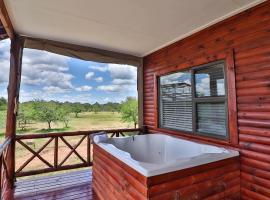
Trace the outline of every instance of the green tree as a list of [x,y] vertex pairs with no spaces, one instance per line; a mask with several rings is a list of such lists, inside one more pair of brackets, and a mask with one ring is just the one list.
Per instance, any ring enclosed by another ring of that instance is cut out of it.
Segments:
[[[6,125],[6,112],[2,112],[4,111],[0,112],[0,129],[4,129]],[[0,132],[0,136],[1,138],[1,134]]]
[[6,110],[7,108],[7,101],[4,97],[0,97],[0,111]]
[[96,103],[92,105],[92,109],[95,114],[96,114],[101,111],[101,106],[97,101]]
[[69,127],[70,119],[70,113],[73,111],[71,110],[69,105],[64,104],[62,105],[61,106],[58,112],[58,120],[64,123],[66,129],[67,128]]
[[122,103],[121,110],[122,120],[125,122],[133,122],[135,128],[137,127],[138,121],[138,102],[135,98],[129,97],[128,97],[125,102]]
[[83,106],[79,103],[74,103],[72,106],[72,111],[75,115],[76,118],[80,117],[78,116],[80,112],[81,114],[83,111]]
[[59,118],[59,105],[57,105],[57,103],[50,101],[52,102],[39,101],[35,101],[33,107],[33,115],[35,119],[42,122],[46,122],[48,125],[48,129],[51,129],[51,126],[52,122],[56,122]]
[[30,102],[28,103],[24,103],[20,104],[19,109],[18,115],[17,118],[18,126],[22,131],[26,129],[30,123],[30,122],[33,118],[33,110],[32,103]]

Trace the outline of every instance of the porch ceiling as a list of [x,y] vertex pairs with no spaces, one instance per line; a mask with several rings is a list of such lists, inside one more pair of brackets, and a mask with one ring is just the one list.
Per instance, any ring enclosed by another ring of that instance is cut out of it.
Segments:
[[264,1],[262,0],[170,0],[112,0],[56,0],[5,0],[6,7],[16,32],[27,36],[53,40],[98,48],[139,56],[144,56],[154,51],[175,41],[183,38],[208,26]]

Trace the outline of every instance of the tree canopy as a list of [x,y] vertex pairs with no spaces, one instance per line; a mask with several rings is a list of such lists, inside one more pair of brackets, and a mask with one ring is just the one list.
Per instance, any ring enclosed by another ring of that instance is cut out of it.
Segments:
[[52,123],[58,122],[62,122],[67,129],[69,126],[70,118],[70,114],[73,113],[75,114],[75,117],[79,117],[79,114],[83,112],[94,112],[96,113],[104,111],[109,112],[120,112],[121,105],[118,103],[114,103],[110,102],[105,104],[101,104],[97,102],[93,104],[75,102],[77,103],[65,102],[49,101],[37,100],[32,101],[20,103],[19,110],[18,121],[18,125],[21,130],[23,130],[27,127],[31,120],[43,122],[47,123],[48,130],[52,128]]
[[35,101],[33,105],[33,118],[38,121],[45,122],[48,124],[48,129],[51,129],[51,123],[58,120],[59,118],[59,108],[57,104],[58,103],[53,102],[37,101]]
[[123,101],[121,108],[122,120],[126,122],[132,122],[134,123],[134,127],[136,128],[138,123],[138,103],[137,99],[130,97],[128,97],[124,103]]
[[0,111],[8,109],[7,108],[7,101],[4,97],[0,97]]

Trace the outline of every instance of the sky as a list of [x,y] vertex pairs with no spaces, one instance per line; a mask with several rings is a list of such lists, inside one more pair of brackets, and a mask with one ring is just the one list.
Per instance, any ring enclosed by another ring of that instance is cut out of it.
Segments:
[[[24,49],[23,55],[22,72],[22,78],[20,92],[20,102],[24,102],[36,99],[45,100],[53,100],[63,102],[67,101],[71,102],[92,103],[98,102],[103,104],[109,102],[119,102],[123,101],[128,97],[137,97],[137,68],[129,65],[109,64],[99,63],[81,60],[51,53],[44,51],[28,49]],[[10,40],[5,40],[0,42],[0,97],[7,97],[7,90],[9,70],[9,56]]]

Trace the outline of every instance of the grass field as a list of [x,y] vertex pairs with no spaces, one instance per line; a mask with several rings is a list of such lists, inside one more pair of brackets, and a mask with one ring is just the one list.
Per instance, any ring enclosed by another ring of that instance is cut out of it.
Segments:
[[[64,124],[60,122],[52,124],[52,129],[47,131],[47,124],[39,122],[33,122],[29,125],[25,131],[17,130],[17,134],[36,134],[50,132],[57,132],[72,131],[87,130],[110,129],[129,128],[133,128],[133,123],[126,123],[121,120],[121,113],[103,112],[96,113],[90,112],[80,113],[77,119],[74,114],[70,114],[70,119],[69,128],[64,128]],[[32,153],[19,144],[16,144],[16,169],[18,169],[26,160],[32,156]],[[54,154],[54,144],[53,142],[43,150],[40,155],[53,164]],[[25,169],[26,170],[37,169],[41,169],[47,166],[37,158],[33,159]],[[36,151],[44,144],[49,140],[47,139],[37,139],[33,140],[29,140],[30,144],[29,146]],[[60,141],[59,144],[59,160],[63,159],[68,154],[70,150],[64,143]],[[86,159],[86,149],[87,145],[86,140],[78,147],[77,151]],[[67,138],[70,144],[74,145],[80,140],[81,136],[73,136]],[[79,162],[78,158],[74,155],[72,155],[65,164],[71,164]],[[2,140],[4,139],[3,135],[5,124],[6,123],[2,123],[0,130],[2,134]],[[6,114],[1,113],[3,117]]]
[[[27,127],[26,130],[22,131],[18,128],[17,129],[17,134],[42,133],[53,132],[74,131],[93,130],[104,129],[133,128],[133,124],[124,122],[121,119],[121,114],[116,112],[112,113],[113,112],[100,112],[96,113],[92,112],[87,112],[83,113],[80,113],[78,118],[76,118],[74,114],[70,114],[70,120],[69,127],[65,128],[64,124],[60,122],[54,123],[52,123],[52,129],[50,130],[47,129],[47,124],[43,122],[44,123],[32,121]],[[6,113],[2,110],[0,113],[0,142],[3,141],[5,128],[5,117]]]
[[6,111],[0,111],[0,144],[2,142],[4,137],[4,133],[6,122]]

